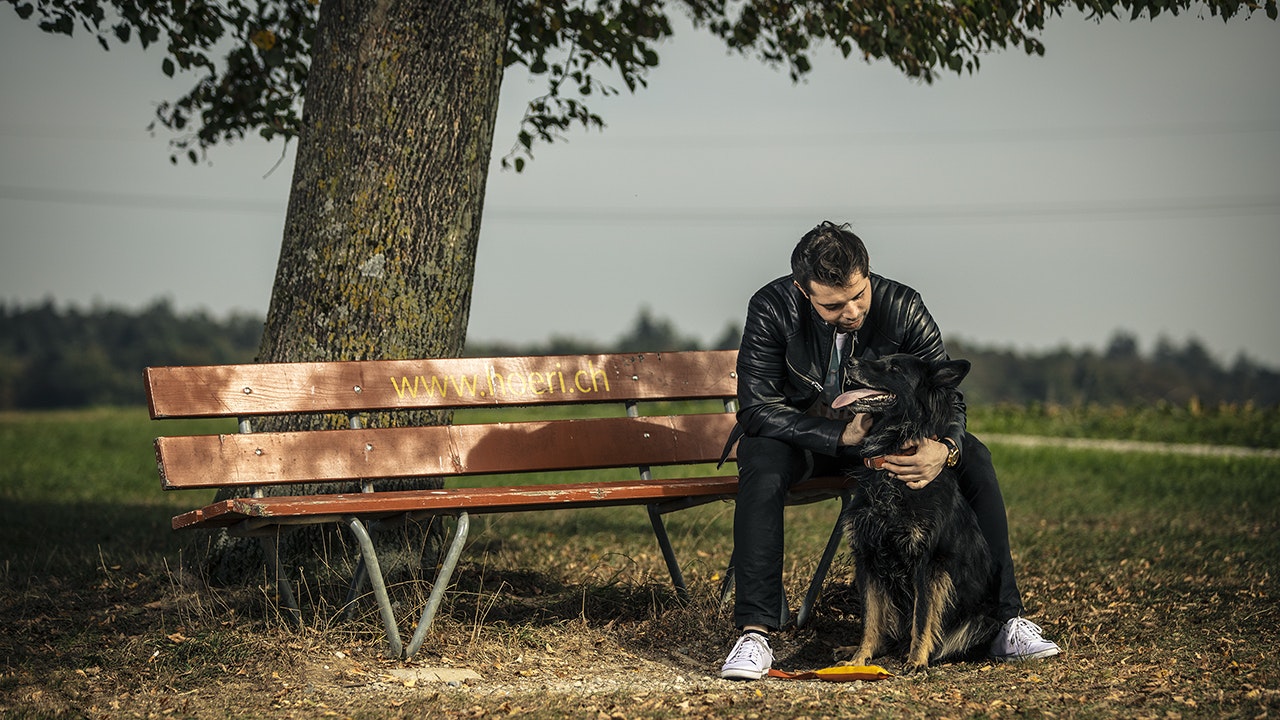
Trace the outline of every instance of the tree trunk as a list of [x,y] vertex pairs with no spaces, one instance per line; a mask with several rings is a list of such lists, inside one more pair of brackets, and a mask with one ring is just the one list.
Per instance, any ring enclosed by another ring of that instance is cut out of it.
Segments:
[[[262,362],[347,360],[459,356],[464,345],[485,187],[497,112],[507,20],[500,0],[323,0],[316,29],[304,113],[282,247],[258,360]],[[223,537],[211,549],[210,568],[216,581],[234,582],[262,573],[258,545]],[[304,549],[311,558],[327,545],[318,533],[295,532],[280,553],[289,565],[302,562],[295,553]],[[347,426],[347,419],[269,418],[255,422],[253,430]],[[438,413],[397,413],[364,418],[367,425],[439,424],[449,419]],[[438,478],[396,483],[396,487],[440,487]],[[320,557],[321,568],[347,564]],[[439,544],[410,543],[421,552]],[[329,486],[319,491],[338,492],[352,489]]]

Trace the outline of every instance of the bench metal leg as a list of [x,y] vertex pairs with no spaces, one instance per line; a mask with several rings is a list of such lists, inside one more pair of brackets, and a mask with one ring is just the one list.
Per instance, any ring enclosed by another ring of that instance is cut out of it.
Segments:
[[339,617],[345,620],[350,618],[354,611],[355,603],[363,592],[364,585],[369,579],[368,571],[362,554],[356,567],[345,599]]
[[733,595],[735,583],[735,573],[734,556],[731,552],[730,558],[720,585],[719,594],[719,605],[721,610],[725,609],[733,599]]
[[796,622],[797,627],[804,627],[811,618],[819,594],[830,566],[843,540],[843,527],[840,519],[850,503],[850,494],[846,492],[841,497],[841,508],[823,554],[816,569],[803,602],[798,612]]
[[405,657],[410,659],[418,652],[432,624],[466,541],[469,530],[469,515],[463,511],[457,518],[454,536],[442,565],[436,576],[427,604],[423,611]]
[[[796,628],[804,627],[812,618],[815,606],[831,564],[843,540],[843,529],[840,519],[851,502],[851,495],[846,492],[841,495],[841,508],[823,554],[816,568],[805,597],[796,617]],[[733,599],[733,591],[735,582],[734,557],[732,553],[720,585],[719,604],[723,611]]]
[[278,545],[275,537],[263,535],[260,540],[268,569],[272,576],[278,601],[285,608],[286,614],[294,626],[302,626],[301,611],[287,577],[282,573],[278,556]]
[[655,535],[661,550],[679,600],[686,603],[690,600],[686,585],[662,518],[662,513],[657,505],[648,505],[647,509]]
[[346,521],[361,549],[361,563],[366,566],[368,575],[377,601],[389,644],[389,655],[398,658],[402,657],[402,643],[392,607],[391,607],[383,576],[370,535],[357,517],[347,517]]

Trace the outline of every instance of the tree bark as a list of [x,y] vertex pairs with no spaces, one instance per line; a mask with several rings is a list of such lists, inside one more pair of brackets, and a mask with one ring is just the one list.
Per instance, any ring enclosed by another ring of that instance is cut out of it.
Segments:
[[[303,118],[282,246],[258,360],[262,362],[347,360],[459,356],[464,345],[484,195],[497,111],[508,22],[500,0],[323,0],[316,29]],[[214,580],[232,583],[262,572],[259,545],[222,537],[211,548],[210,566]],[[330,418],[271,418],[256,420],[253,430],[346,427],[347,417]],[[315,533],[295,532],[280,550],[289,565],[330,545]],[[363,418],[368,426],[436,424],[449,420],[439,413],[397,413]],[[438,479],[397,482],[396,487],[440,487]],[[335,565],[333,558],[320,557],[324,567]],[[436,544],[409,542],[428,551]],[[330,485],[321,491],[351,491]]]

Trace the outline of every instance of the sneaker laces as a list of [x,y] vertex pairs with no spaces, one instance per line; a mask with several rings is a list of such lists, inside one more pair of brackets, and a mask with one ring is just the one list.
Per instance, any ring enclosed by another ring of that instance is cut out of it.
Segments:
[[1030,649],[1033,644],[1045,642],[1042,635],[1042,628],[1030,621],[1019,617],[1011,620],[1008,625],[1007,643],[1016,653],[1020,654]]
[[761,660],[769,648],[766,640],[761,636],[755,633],[746,633],[739,639],[725,664],[731,664],[741,661],[746,661],[756,665],[762,664]]

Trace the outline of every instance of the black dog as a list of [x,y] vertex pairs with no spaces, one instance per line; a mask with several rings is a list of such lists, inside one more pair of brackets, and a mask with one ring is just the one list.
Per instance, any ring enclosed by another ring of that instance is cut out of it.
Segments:
[[[857,481],[854,499],[842,518],[853,551],[858,589],[863,602],[864,624],[861,646],[837,648],[838,657],[852,657],[851,665],[864,665],[882,653],[900,652],[909,637],[908,668],[920,672],[931,662],[964,655],[993,638],[999,626],[988,616],[993,608],[992,560],[974,513],[959,492],[955,470],[947,468],[923,489],[912,490],[886,470],[866,467],[853,470]],[[905,453],[901,449],[925,438],[939,438],[957,418],[958,385],[971,368],[968,360],[925,361],[910,355],[892,355],[879,360],[853,361],[848,370],[844,393],[834,404],[856,412],[872,413],[874,422],[862,447],[864,459]]]

